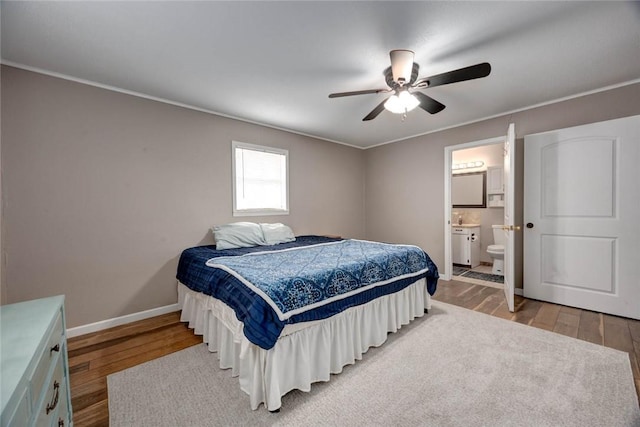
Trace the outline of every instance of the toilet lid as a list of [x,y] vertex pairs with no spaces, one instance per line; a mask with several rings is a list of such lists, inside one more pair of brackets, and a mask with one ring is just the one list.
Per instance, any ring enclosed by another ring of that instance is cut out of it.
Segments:
[[504,245],[489,245],[487,249],[487,251],[498,252],[504,252]]

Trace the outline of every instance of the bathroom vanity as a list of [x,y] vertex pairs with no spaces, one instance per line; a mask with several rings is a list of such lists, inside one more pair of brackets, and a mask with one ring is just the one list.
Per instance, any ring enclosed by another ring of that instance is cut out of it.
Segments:
[[480,264],[480,224],[463,224],[461,225],[452,225],[452,260],[453,264],[465,266],[473,268]]

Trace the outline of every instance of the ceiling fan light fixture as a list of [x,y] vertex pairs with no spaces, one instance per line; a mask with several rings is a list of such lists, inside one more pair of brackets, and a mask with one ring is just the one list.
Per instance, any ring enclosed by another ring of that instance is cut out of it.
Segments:
[[393,50],[390,52],[390,56],[392,67],[392,73],[394,81],[400,84],[405,84],[411,80],[412,70],[413,70],[414,52],[409,50]]
[[404,114],[416,108],[420,103],[418,99],[412,94],[405,90],[391,96],[384,104],[384,108],[393,113],[398,114]]

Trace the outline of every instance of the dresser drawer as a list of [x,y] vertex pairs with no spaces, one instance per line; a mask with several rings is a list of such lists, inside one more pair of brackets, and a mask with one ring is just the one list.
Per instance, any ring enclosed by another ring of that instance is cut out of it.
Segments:
[[31,402],[36,405],[41,394],[43,386],[47,378],[49,371],[52,367],[52,362],[63,350],[63,328],[61,312],[59,311],[53,324],[53,330],[49,337],[45,347],[39,357],[31,382]]
[[44,398],[41,402],[40,407],[36,409],[36,426],[49,426],[53,425],[54,419],[57,423],[57,418],[60,408],[67,406],[67,392],[64,374],[63,357],[58,357],[51,380],[47,385],[47,389],[44,392]]
[[45,427],[68,426],[73,424],[67,357],[64,305],[64,295],[50,297],[10,304],[0,305],[0,376],[2,387],[0,394],[0,427]]
[[7,425],[13,427],[25,427],[29,424],[27,422],[30,418],[31,411],[31,407],[29,399],[29,394],[27,388],[24,388],[21,393],[21,397],[19,398],[19,402],[14,413],[10,417],[7,421],[3,420],[3,425]]
[[69,395],[67,389],[69,382],[65,381],[61,384],[60,395],[61,402],[58,403],[58,412],[54,420],[55,420],[54,426],[59,427],[67,427],[71,425],[71,422],[68,402],[66,401]]

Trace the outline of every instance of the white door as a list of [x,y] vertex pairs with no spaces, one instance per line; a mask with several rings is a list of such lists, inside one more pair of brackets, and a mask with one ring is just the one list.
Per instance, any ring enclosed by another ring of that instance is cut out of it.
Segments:
[[518,231],[514,221],[515,202],[514,199],[515,180],[514,176],[515,162],[515,127],[512,122],[508,128],[507,136],[504,145],[504,161],[503,180],[505,201],[504,206],[504,218],[503,227],[505,247],[504,252],[504,290],[508,306],[510,312],[514,312],[514,272],[515,266],[514,253],[515,249],[514,240],[515,240],[514,233]]
[[640,319],[640,217],[640,116],[625,118],[554,131],[525,137],[525,184],[524,221],[526,225],[524,239],[524,296],[531,298],[633,318]]

